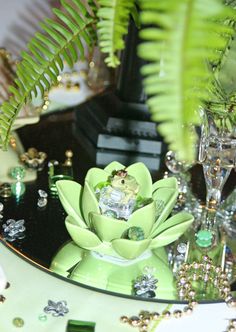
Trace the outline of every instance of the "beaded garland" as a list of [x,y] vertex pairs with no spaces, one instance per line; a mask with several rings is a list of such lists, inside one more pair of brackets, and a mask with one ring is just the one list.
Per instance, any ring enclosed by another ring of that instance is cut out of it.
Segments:
[[[230,307],[236,307],[236,299],[234,299],[230,292],[230,285],[226,273],[223,272],[221,266],[213,266],[212,259],[205,255],[203,257],[201,262],[184,263],[180,268],[177,275],[176,280],[178,294],[181,300],[188,301],[188,304],[181,310],[175,310],[172,312],[166,310],[161,313],[145,311],[141,311],[138,316],[130,316],[132,317],[123,316],[120,318],[121,322],[126,323],[134,327],[138,327],[140,332],[149,331],[150,323],[153,321],[161,320],[163,318],[180,318],[193,312],[194,308],[198,303],[197,299],[197,293],[193,286],[194,282],[201,282],[205,283],[205,289],[209,288],[213,286],[218,292],[219,297],[225,300],[226,305]],[[227,332],[236,332],[236,319],[230,320],[227,328]]]

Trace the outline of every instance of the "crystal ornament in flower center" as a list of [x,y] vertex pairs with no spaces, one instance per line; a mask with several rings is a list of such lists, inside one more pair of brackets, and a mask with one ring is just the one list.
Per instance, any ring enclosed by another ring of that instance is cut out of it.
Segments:
[[127,170],[119,170],[112,173],[105,182],[98,183],[95,188],[95,192],[99,205],[102,214],[113,218],[120,219],[128,220],[133,211],[145,205],[144,202],[145,200],[138,195],[140,186],[134,177],[128,174]]

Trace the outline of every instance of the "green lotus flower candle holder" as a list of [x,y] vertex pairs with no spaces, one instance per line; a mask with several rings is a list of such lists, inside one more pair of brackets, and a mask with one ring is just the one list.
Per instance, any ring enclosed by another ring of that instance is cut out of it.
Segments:
[[[165,259],[165,252],[162,248],[179,238],[193,222],[193,217],[185,212],[180,212],[170,217],[169,216],[175,204],[178,194],[178,186],[175,178],[170,178],[157,181],[153,184],[149,171],[143,163],[136,163],[127,167],[117,162],[113,162],[103,169],[97,168],[91,168],[86,175],[84,189],[80,184],[73,181],[63,180],[56,183],[60,200],[67,214],[65,225],[73,241],[73,245],[69,244],[71,248],[59,255],[65,259],[65,252],[70,252],[75,243],[79,248],[83,249],[82,260],[72,273],[70,277],[93,285],[92,276],[96,265],[96,279],[100,287],[107,289],[107,283],[109,276],[114,275],[114,266],[125,267],[131,275],[130,282],[135,278],[135,274],[140,273],[143,264],[153,265],[157,255],[162,263],[162,267],[158,273],[158,279],[160,285],[160,274],[164,275],[163,279],[172,277]],[[129,270],[127,266],[137,265],[138,261],[141,268],[135,271],[134,266]],[[116,282],[112,279],[113,289]],[[102,261],[103,268],[98,268]],[[57,264],[51,264],[54,269]],[[166,265],[163,269],[164,260]],[[122,287],[118,286],[120,292]],[[97,265],[93,263],[97,260]]]

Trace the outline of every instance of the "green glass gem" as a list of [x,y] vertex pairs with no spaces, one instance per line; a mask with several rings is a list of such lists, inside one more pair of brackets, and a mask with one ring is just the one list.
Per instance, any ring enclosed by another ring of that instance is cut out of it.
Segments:
[[127,238],[131,240],[136,241],[144,240],[144,232],[142,228],[140,227],[132,226],[134,227],[130,227],[127,232]]
[[21,182],[17,181],[17,182],[12,184],[11,187],[12,194],[17,197],[19,197],[24,194],[25,190],[25,184]]
[[90,322],[75,320],[69,320],[68,323],[67,327],[66,332],[94,332],[95,330],[95,324],[94,322]]
[[47,321],[47,315],[46,315],[42,313],[42,315],[41,313],[38,317],[39,320],[43,322]]
[[56,182],[59,180],[73,180],[73,168],[71,167],[60,164],[55,160],[53,160],[48,163],[49,187],[52,194],[57,195],[57,193]]
[[10,170],[10,174],[12,178],[16,179],[17,181],[21,181],[25,176],[25,169],[23,167],[19,166],[15,167]]
[[200,230],[196,235],[197,239],[196,242],[199,247],[203,247],[205,248],[211,246],[213,238],[213,235],[211,231],[207,230]]
[[24,320],[23,319],[19,317],[15,317],[12,322],[15,327],[23,327],[24,325]]

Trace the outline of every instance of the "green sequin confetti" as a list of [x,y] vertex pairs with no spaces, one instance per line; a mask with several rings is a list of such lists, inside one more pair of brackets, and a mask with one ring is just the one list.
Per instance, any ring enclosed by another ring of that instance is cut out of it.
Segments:
[[15,327],[19,327],[19,328],[24,326],[24,320],[23,319],[19,317],[15,317],[12,322]]
[[42,315],[41,313],[38,317],[39,320],[43,322],[47,321],[47,316],[46,315],[42,313]]
[[76,320],[69,320],[68,323],[67,327],[66,332],[94,332],[95,330],[95,325],[97,325],[93,322],[89,322]]

